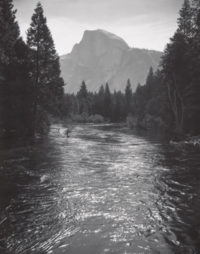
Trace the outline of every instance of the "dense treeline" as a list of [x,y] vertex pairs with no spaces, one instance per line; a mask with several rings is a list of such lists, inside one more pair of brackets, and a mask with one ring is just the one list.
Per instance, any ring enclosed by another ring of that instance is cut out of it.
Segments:
[[59,115],[61,110],[61,99],[63,95],[63,87],[64,83],[60,75],[59,59],[55,49],[53,40],[43,13],[43,8],[39,2],[33,15],[31,24],[27,34],[27,42],[26,44],[20,36],[19,27],[15,15],[16,12],[13,8],[12,0],[1,0],[0,3],[0,97],[0,136],[21,135],[33,135],[38,132],[42,132],[47,129],[48,123],[49,115]]
[[159,69],[154,74],[151,67],[147,78],[146,83],[143,87],[139,84],[133,96],[132,116],[127,119],[129,125],[134,127],[138,127],[143,129],[150,130],[162,133],[167,133],[171,135],[173,131],[173,117],[171,109],[169,103],[167,89],[164,81],[163,74]]
[[167,46],[165,52],[162,63],[163,72],[166,86],[167,86],[170,105],[174,116],[174,125],[176,132],[182,134],[186,133],[195,134],[199,134],[200,130],[200,64],[200,0],[195,0],[191,1],[185,0],[182,8],[180,12],[180,16],[178,20],[178,29]]
[[120,91],[114,91],[114,93],[111,93],[108,82],[105,86],[101,85],[99,91],[94,93],[87,90],[87,84],[83,81],[81,85],[80,89],[76,95],[72,94],[72,95],[69,94],[65,95],[64,99],[63,114],[66,115],[71,116],[73,120],[81,122],[101,122],[105,121],[114,122],[120,122],[125,121],[127,116],[131,113],[132,101],[132,91],[130,82],[128,79],[126,87],[124,94]]
[[131,121],[133,125],[138,125],[146,129],[163,130],[178,138],[182,138],[186,135],[196,135],[200,134],[200,0],[195,0],[191,1],[185,0],[178,19],[178,29],[167,45],[161,63],[160,70],[155,73],[151,70],[147,79],[146,85],[142,87],[139,85],[133,97],[133,117]]

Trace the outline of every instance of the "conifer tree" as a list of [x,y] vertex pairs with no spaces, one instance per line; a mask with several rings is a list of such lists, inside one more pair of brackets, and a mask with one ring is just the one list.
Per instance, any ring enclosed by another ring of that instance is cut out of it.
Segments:
[[145,92],[146,97],[153,96],[153,94],[154,88],[153,90],[154,82],[154,72],[152,67],[150,67],[149,71],[147,76],[145,86],[146,84],[146,94]]
[[169,99],[172,111],[174,115],[175,125],[176,132],[180,134],[184,132],[184,124],[186,121],[185,116],[187,115],[186,108],[186,98],[190,92],[191,88],[190,87],[190,61],[191,59],[188,53],[189,49],[191,46],[191,37],[193,32],[192,27],[192,13],[189,0],[185,0],[182,7],[180,11],[180,16],[178,20],[178,28],[174,35],[171,39],[171,42],[167,45],[162,62],[163,72],[165,75],[165,81],[168,88]]
[[111,119],[112,113],[112,102],[111,95],[108,83],[107,82],[105,88],[104,103],[104,114],[105,118],[110,119]]
[[153,69],[154,68],[150,67],[149,72],[147,76],[146,83],[146,85],[151,86],[152,86],[154,82],[153,83],[154,75]]
[[184,34],[186,38],[190,38],[192,35],[192,18],[193,14],[191,6],[189,0],[184,0],[184,2],[182,8],[179,13],[180,15],[178,19],[178,31]]
[[10,91],[10,87],[9,76],[7,72],[10,67],[9,66],[16,56],[15,51],[15,45],[19,37],[19,29],[18,24],[15,19],[15,15],[16,11],[13,10],[12,0],[2,0],[0,3],[0,84],[0,107],[1,113],[0,117],[1,125],[1,129],[8,129],[8,119],[11,112],[11,103],[9,99]]
[[100,87],[97,95],[95,104],[96,108],[96,112],[101,115],[104,116],[104,111],[105,113],[104,106],[104,102],[105,90],[103,85],[100,86]]
[[20,36],[18,23],[17,23],[15,15],[16,11],[13,8],[12,0],[1,0],[0,3],[0,61],[1,67],[6,64],[7,65],[12,61],[15,56],[15,52],[14,48],[16,43]]
[[[120,91],[117,92],[115,91],[112,97],[113,98],[112,107],[112,118],[111,118],[113,122],[118,122],[125,121],[127,116],[127,107],[126,98],[126,94],[124,94]],[[131,96],[132,98],[132,94],[131,92]],[[132,93],[132,90],[131,91]]]
[[189,77],[189,85],[187,91],[186,103],[187,111],[187,117],[186,121],[187,125],[187,130],[196,134],[199,134],[200,126],[200,85],[199,87],[200,81],[200,74],[199,70],[200,62],[200,6],[199,1],[195,1],[196,3],[196,8],[193,9],[193,15],[195,16],[194,23],[193,36],[190,45],[189,49],[187,53],[190,58],[190,63],[189,61],[190,66],[189,71],[190,76]]
[[79,91],[77,95],[78,97],[78,98],[82,99],[82,98],[86,99],[88,95],[88,93],[85,81],[83,80]]
[[54,44],[51,33],[47,25],[47,21],[44,15],[43,7],[42,7],[41,3],[38,3],[33,15],[31,23],[27,35],[27,43],[32,51],[31,55],[33,67],[31,75],[32,75],[32,79],[35,85],[35,103],[34,110],[36,119],[38,105],[46,111],[52,114],[58,114],[60,109],[60,102],[63,95],[63,88],[64,84],[63,80],[60,76],[60,69],[59,58],[56,52]]
[[0,3],[0,84],[1,82],[0,89],[0,105],[1,115],[0,120],[1,124],[0,128],[3,129],[6,135],[30,134],[31,130],[32,102],[31,93],[32,95],[31,84],[29,78],[28,71],[30,66],[28,56],[29,52],[28,48],[20,37],[19,28],[15,16],[16,11],[13,8],[12,0],[1,0]]
[[127,84],[125,90],[125,101],[126,107],[125,112],[126,110],[126,115],[127,115],[131,112],[131,108],[132,94],[131,84],[129,79],[128,78]]
[[79,114],[85,113],[88,114],[89,112],[89,100],[87,88],[85,81],[82,81],[82,82],[79,92],[77,94],[78,101],[79,107]]

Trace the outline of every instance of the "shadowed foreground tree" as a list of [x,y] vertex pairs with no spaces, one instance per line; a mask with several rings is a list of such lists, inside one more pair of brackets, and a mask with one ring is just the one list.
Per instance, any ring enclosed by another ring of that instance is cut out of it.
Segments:
[[168,88],[169,99],[175,122],[175,131],[180,134],[200,134],[200,91],[199,86],[200,78],[199,69],[200,63],[199,59],[200,55],[200,45],[199,41],[200,37],[200,18],[199,1],[193,1],[185,0],[182,8],[180,11],[180,16],[178,20],[178,28],[175,34],[172,38],[165,51],[162,64],[166,84]]
[[13,135],[28,135],[32,133],[32,105],[33,101],[32,94],[32,88],[29,76],[30,61],[28,60],[29,49],[20,37],[19,28],[15,16],[16,11],[13,10],[12,0],[1,0],[0,3],[0,84],[0,112],[1,116],[0,121],[0,128],[2,135],[8,136]]
[[133,113],[136,125],[149,129],[159,130],[163,129],[178,139],[182,139],[187,135],[196,135],[200,134],[200,72],[199,73],[200,62],[200,2],[196,0],[191,1],[185,0],[182,7],[178,21],[178,28],[177,30],[166,47],[160,67],[161,71],[154,73],[151,69],[148,75],[145,86],[138,86],[138,87],[133,97]]
[[37,122],[46,122],[46,117],[47,113],[54,115],[59,115],[61,111],[61,104],[63,93],[63,88],[64,84],[63,80],[60,76],[60,69],[59,58],[56,52],[52,36],[48,27],[46,18],[44,17],[44,13],[42,5],[39,2],[32,17],[32,21],[29,29],[27,35],[27,43],[31,50],[30,57],[32,61],[32,67],[31,73],[32,81],[34,84],[34,108],[35,128],[37,128]]

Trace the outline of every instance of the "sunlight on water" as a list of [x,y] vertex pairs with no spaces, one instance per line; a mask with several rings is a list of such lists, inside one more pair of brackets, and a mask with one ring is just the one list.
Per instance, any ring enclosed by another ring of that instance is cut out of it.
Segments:
[[9,254],[28,253],[50,253],[57,254],[68,253],[73,254],[124,253],[198,253],[200,246],[199,216],[200,212],[199,174],[200,158],[195,151],[178,150],[165,144],[139,136],[134,135],[127,130],[108,125],[91,125],[75,126],[70,134],[70,138],[66,137],[65,132],[66,128],[59,125],[55,125],[48,136],[31,145],[10,144],[0,150],[1,161],[0,166],[1,177],[0,182],[0,249]]

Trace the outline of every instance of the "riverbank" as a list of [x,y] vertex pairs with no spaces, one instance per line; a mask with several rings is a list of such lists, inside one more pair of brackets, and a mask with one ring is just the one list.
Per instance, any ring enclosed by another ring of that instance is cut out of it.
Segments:
[[188,146],[200,149],[200,135],[195,136],[187,135],[179,135],[175,134],[169,127],[171,126],[168,126],[158,118],[149,117],[142,121],[137,121],[139,120],[131,116],[129,116],[126,121],[127,125],[130,129],[142,130],[144,132],[148,135],[149,133],[160,137],[166,139],[169,143],[171,145],[181,146],[183,147]]
[[179,141],[170,140],[170,144],[172,145],[186,147],[193,147],[199,149],[200,149],[200,136],[190,136],[192,137],[187,137],[186,139]]

